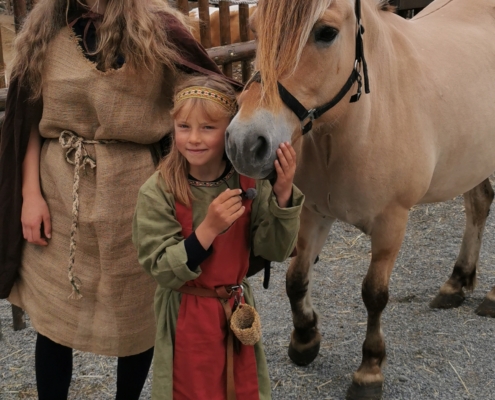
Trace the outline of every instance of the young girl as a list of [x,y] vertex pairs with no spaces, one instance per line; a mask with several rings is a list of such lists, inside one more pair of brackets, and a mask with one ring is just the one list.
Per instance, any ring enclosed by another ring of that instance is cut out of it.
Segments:
[[[235,299],[254,305],[250,284],[244,279],[248,269],[250,249],[269,260],[282,261],[288,257],[295,245],[303,196],[292,183],[296,165],[294,149],[287,143],[281,144],[275,164],[277,178],[273,188],[268,181],[258,181],[239,175],[226,158],[224,151],[225,131],[236,110],[236,102],[233,90],[227,83],[214,77],[193,77],[177,88],[173,113],[175,131],[171,152],[164,160],[159,169],[140,189],[133,227],[133,240],[138,250],[138,258],[145,269],[158,283],[155,299],[155,311],[158,325],[154,360],[153,399],[239,400],[270,399],[270,383],[261,341],[254,346],[240,345],[240,350],[231,356],[227,344],[229,314]],[[254,187],[258,195],[252,200]]]
[[152,306],[156,284],[139,265],[131,239],[131,225],[139,188],[155,172],[152,150],[162,145],[174,127],[170,112],[173,105],[173,89],[180,72],[198,71],[207,74],[220,74],[219,70],[183,24],[183,17],[163,0],[39,0],[27,18],[16,40],[16,56],[13,62],[5,119],[0,140],[0,298],[8,297],[11,302],[27,311],[37,334],[35,357],[36,379],[39,400],[66,400],[71,380],[73,349],[118,357],[117,374],[117,399],[138,399],[152,361],[156,329]]

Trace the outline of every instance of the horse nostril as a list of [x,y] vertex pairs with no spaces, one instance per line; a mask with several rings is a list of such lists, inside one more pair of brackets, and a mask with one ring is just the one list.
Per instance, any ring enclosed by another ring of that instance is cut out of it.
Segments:
[[268,152],[268,143],[265,137],[259,135],[254,146],[252,150],[255,154],[256,159],[264,159],[266,156]]
[[226,142],[228,142],[230,135],[229,131],[228,130],[225,132],[225,136]]

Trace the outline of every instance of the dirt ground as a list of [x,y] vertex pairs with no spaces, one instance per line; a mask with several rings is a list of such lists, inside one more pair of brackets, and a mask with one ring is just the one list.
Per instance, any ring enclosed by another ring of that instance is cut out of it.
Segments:
[[[428,304],[452,270],[462,237],[464,222],[462,197],[445,203],[417,206],[412,209],[405,240],[392,275],[389,303],[382,317],[388,355],[383,400],[464,399],[495,399],[495,369],[494,354],[495,320],[475,316],[474,310],[495,283],[495,219],[492,213],[488,220],[479,265],[478,286],[461,307],[451,310],[431,310]],[[287,263],[275,264],[269,290],[263,290],[260,276],[250,278],[255,290],[263,328],[263,337],[270,373],[274,400],[344,399],[353,371],[359,366],[366,327],[366,312],[360,296],[360,287],[369,262],[370,240],[354,227],[336,222],[314,269],[313,303],[320,315],[320,328],[323,338],[320,354],[308,367],[296,367],[287,356],[287,347],[292,327],[291,315],[284,284]],[[3,299],[0,303],[0,315],[4,336],[0,346],[0,400],[36,399],[34,371],[34,345],[35,333],[32,328],[13,333],[9,304]],[[116,359],[75,352],[73,380],[69,399],[112,399],[114,395]],[[149,377],[141,398],[149,400],[151,381]]]

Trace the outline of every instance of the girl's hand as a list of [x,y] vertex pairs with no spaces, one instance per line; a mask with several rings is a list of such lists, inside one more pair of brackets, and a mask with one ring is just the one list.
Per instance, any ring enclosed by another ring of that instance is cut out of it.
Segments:
[[228,229],[244,212],[245,208],[242,204],[241,194],[243,190],[239,189],[228,189],[222,193],[209,205],[207,214],[203,222],[198,227],[196,230],[196,236],[203,247],[206,251],[210,247],[216,237],[221,233]]
[[273,186],[273,190],[278,202],[279,207],[283,208],[287,207],[292,194],[292,187],[296,166],[296,155],[295,151],[289,142],[281,143],[279,148],[277,151],[278,160],[275,160],[274,165],[277,173],[277,177],[274,185]]
[[46,238],[51,238],[51,219],[48,207],[46,202],[41,194],[34,194],[36,195],[24,196],[23,201],[21,215],[21,220],[24,239],[25,239],[30,243],[37,245],[45,246],[48,244],[45,238],[41,236],[41,225],[43,222],[44,234]]

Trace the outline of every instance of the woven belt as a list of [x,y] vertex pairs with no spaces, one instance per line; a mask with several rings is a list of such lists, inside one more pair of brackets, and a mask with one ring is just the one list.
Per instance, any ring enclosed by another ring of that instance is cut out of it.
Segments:
[[[59,141],[63,149],[67,149],[65,156],[67,163],[74,165],[74,176],[72,196],[73,196],[72,215],[72,221],[70,235],[70,247],[68,273],[69,280],[72,286],[72,293],[67,297],[70,298],[80,299],[82,296],[80,292],[81,281],[73,274],[73,270],[76,250],[76,240],[75,238],[77,230],[79,210],[79,199],[78,195],[79,183],[79,171],[88,164],[93,170],[96,166],[96,161],[90,157],[84,145],[87,144],[99,144],[120,143],[123,141],[115,140],[88,140],[78,136],[74,133],[65,129],[60,135]],[[73,161],[69,158],[74,151]]]
[[239,301],[240,303],[240,298],[243,294],[243,289],[242,285],[233,285],[219,286],[214,289],[203,288],[183,285],[183,286],[175,290],[182,293],[202,297],[218,298],[223,307],[226,316],[228,336],[227,337],[227,350],[226,354],[227,374],[227,400],[236,400],[234,373],[234,335],[230,326],[230,319],[232,314],[232,310],[228,300],[233,297],[239,295]]

